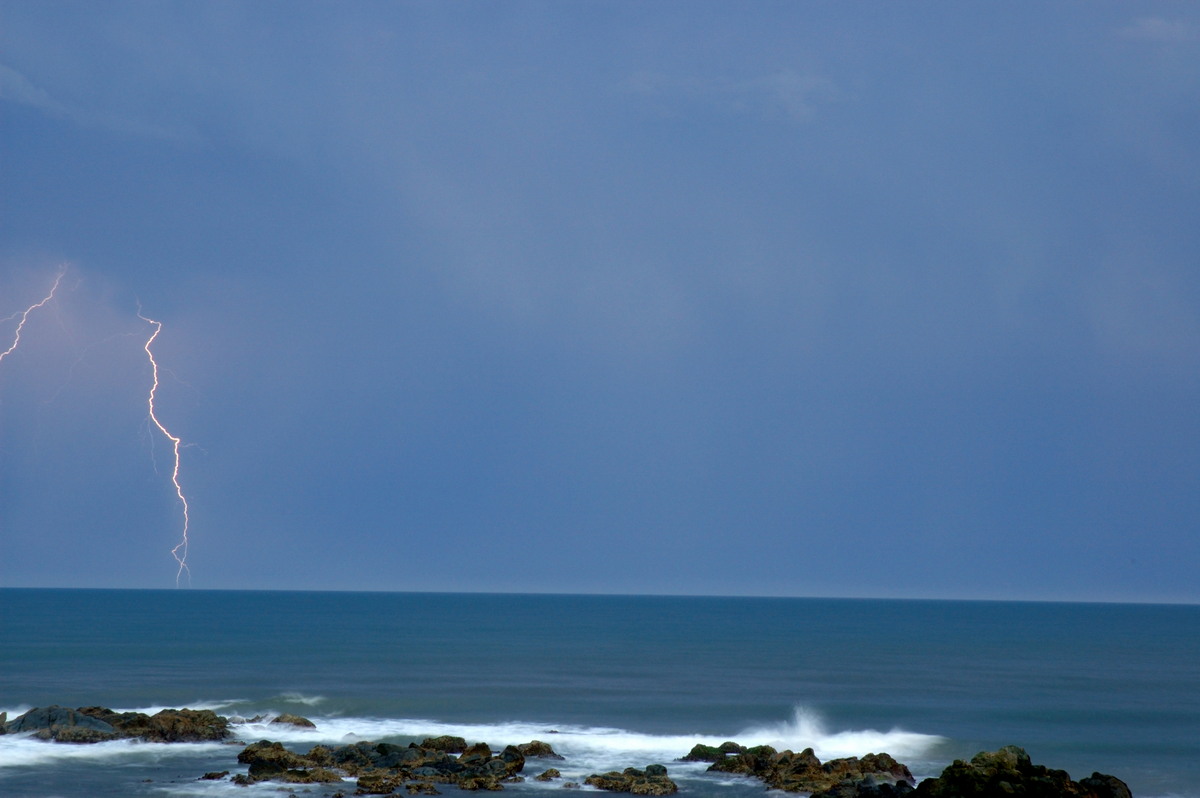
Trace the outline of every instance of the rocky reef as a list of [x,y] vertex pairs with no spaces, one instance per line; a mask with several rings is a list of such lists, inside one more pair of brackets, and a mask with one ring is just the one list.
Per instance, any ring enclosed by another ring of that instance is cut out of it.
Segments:
[[[356,795],[391,795],[402,790],[410,794],[438,794],[437,785],[452,785],[464,790],[502,790],[505,784],[523,781],[526,757],[553,760],[563,760],[549,744],[536,740],[520,745],[509,745],[496,754],[486,743],[467,744],[461,737],[439,737],[403,746],[386,743],[361,742],[337,747],[315,746],[306,754],[293,753],[280,743],[265,740],[248,745],[238,756],[238,762],[248,766],[248,772],[231,778],[237,784],[251,784],[263,781],[291,783],[333,783],[349,778],[356,779]],[[590,775],[583,783],[602,790],[652,796],[677,793],[678,787],[668,776],[665,766],[653,763],[643,770],[635,768]],[[562,773],[550,767],[534,778],[544,782],[559,780]],[[564,782],[562,787],[579,787],[573,782]]]
[[779,752],[768,746],[747,748],[732,741],[718,746],[696,745],[683,761],[711,761],[709,771],[747,775],[760,779],[770,788],[788,792],[807,792],[814,798],[966,798],[1132,798],[1128,786],[1116,777],[1098,773],[1076,782],[1064,771],[1033,764],[1025,750],[1015,746],[1007,746],[995,752],[980,752],[968,762],[957,760],[944,770],[939,777],[927,779],[916,785],[908,768],[887,754],[870,754],[821,762],[809,748],[798,754],[788,751]]
[[[970,761],[956,760],[939,775],[917,784],[908,768],[885,753],[820,761],[811,747],[797,753],[768,746],[746,747],[733,741],[716,746],[697,745],[680,761],[709,763],[709,772],[758,778],[770,790],[811,794],[815,798],[1133,798],[1127,785],[1116,777],[1098,773],[1074,782],[1065,771],[1034,764],[1023,749],[1013,746],[976,754]],[[287,749],[282,743],[263,740],[246,745],[236,757],[248,770],[230,777],[228,771],[205,773],[201,780],[230,780],[241,785],[269,782],[339,785],[354,779],[356,795],[437,794],[439,785],[452,785],[464,790],[502,790],[504,784],[520,782],[527,759],[564,760],[549,744],[536,740],[494,751],[484,742],[469,744],[464,738],[444,735],[405,745],[367,741],[337,746],[315,746],[304,755]],[[70,708],[55,705],[32,709],[11,720],[0,713],[0,734],[30,734],[39,739],[59,743],[92,743],[125,738],[160,743],[220,741],[233,737],[229,720],[208,710],[166,709],[154,714],[119,712],[99,706]],[[583,784],[601,790],[651,796],[676,794],[678,787],[662,764],[589,775]],[[269,722],[301,728],[314,728],[310,719],[282,714]],[[562,774],[549,767],[533,778],[541,782],[560,781]],[[576,782],[563,781],[562,788],[579,788]]]
[[536,741],[519,746],[509,745],[496,754],[486,743],[467,744],[462,738],[440,737],[404,746],[385,743],[361,742],[335,747],[315,746],[306,754],[291,752],[280,743],[265,740],[248,745],[238,756],[238,762],[249,766],[248,772],[234,777],[235,782],[245,784],[267,781],[294,783],[334,783],[348,777],[356,779],[358,795],[387,795],[403,789],[410,794],[437,794],[435,785],[448,784],[467,790],[502,790],[504,783],[520,782],[527,758],[521,749],[538,750],[543,758],[560,758],[547,744]]
[[659,796],[673,794],[678,791],[678,787],[668,776],[666,768],[660,764],[652,764],[641,770],[631,767],[619,772],[613,771],[602,774],[594,774],[585,779],[585,784],[604,790],[618,792],[626,792],[637,795]]
[[119,713],[105,707],[86,707],[75,709],[53,705],[32,709],[12,720],[0,724],[0,733],[15,733],[32,732],[35,737],[58,742],[91,743],[117,739],[137,738],[150,742],[191,742],[224,740],[231,736],[228,720],[208,710],[176,709],[165,709],[153,715],[137,712]]
[[708,771],[753,776],[765,782],[770,788],[791,792],[815,793],[828,790],[843,782],[863,782],[869,779],[877,784],[913,783],[913,778],[908,768],[886,754],[869,754],[861,758],[855,757],[835,759],[822,763],[810,747],[797,754],[789,750],[779,751],[769,746],[747,748],[731,741],[717,747],[697,745],[683,759],[687,761],[711,761]]
[[994,796],[1022,796],[1029,798],[1131,798],[1130,790],[1124,782],[1113,776],[1097,773],[1076,782],[1064,771],[1033,764],[1025,751],[1017,746],[1007,746],[995,752],[980,752],[968,762],[957,760],[947,767],[938,778],[924,780],[915,788],[913,798],[990,798]]

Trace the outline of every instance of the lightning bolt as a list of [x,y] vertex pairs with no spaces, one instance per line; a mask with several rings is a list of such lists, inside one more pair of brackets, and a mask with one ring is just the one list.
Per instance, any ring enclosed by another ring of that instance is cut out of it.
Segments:
[[31,313],[36,310],[41,308],[53,299],[65,274],[64,268],[58,274],[49,293],[41,300],[22,311],[9,316],[3,321],[9,321],[14,318],[21,317],[16,327],[13,342],[6,350],[0,353],[0,362],[19,347],[22,331]]
[[173,448],[174,463],[172,473],[172,482],[183,511],[183,527],[180,541],[170,552],[179,565],[175,583],[178,587],[182,576],[186,571],[190,585],[190,570],[187,564],[189,522],[189,506],[179,479],[181,460],[180,452],[182,440],[170,432],[158,418],[155,406],[155,399],[159,384],[159,370],[157,362],[152,351],[152,345],[162,330],[162,323],[143,315],[139,306],[138,317],[153,326],[154,330],[144,344],[144,348],[152,368],[152,384],[148,397],[149,419],[171,443]]

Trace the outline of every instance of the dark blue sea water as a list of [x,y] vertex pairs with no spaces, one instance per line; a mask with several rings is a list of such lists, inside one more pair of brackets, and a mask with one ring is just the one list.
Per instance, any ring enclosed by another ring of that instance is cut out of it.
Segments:
[[[708,776],[701,766],[671,762],[699,742],[768,743],[797,750],[811,745],[822,758],[887,751],[909,765],[918,778],[936,774],[950,761],[1007,744],[1023,745],[1037,763],[1067,770],[1077,779],[1098,770],[1124,778],[1136,796],[1200,796],[1200,606],[786,599],[263,592],[32,590],[0,589],[0,709],[12,717],[33,706],[53,704],[147,710],[188,706],[241,717],[292,712],[316,721],[316,732],[250,723],[236,727],[241,740],[279,739],[302,751],[316,743],[360,739],[405,742],[447,732],[499,746],[545,738],[568,759],[556,767],[578,781],[591,772],[663,762],[688,796],[760,796],[766,791],[758,781]],[[236,745],[114,742],[88,746],[45,743],[16,735],[0,735],[0,796],[165,796],[328,795],[330,788],[263,784],[250,788],[196,779],[209,770],[239,771]],[[531,782],[506,788],[519,795],[560,788]]]

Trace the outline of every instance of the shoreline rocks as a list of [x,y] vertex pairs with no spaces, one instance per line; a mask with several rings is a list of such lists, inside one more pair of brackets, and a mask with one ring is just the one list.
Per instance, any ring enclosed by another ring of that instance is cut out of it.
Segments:
[[913,792],[913,798],[970,798],[974,796],[1008,795],[1025,796],[1029,798],[1131,798],[1130,790],[1124,782],[1113,776],[1098,773],[1077,782],[1072,780],[1067,772],[1033,764],[1028,754],[1021,748],[1011,745],[994,752],[979,752],[968,763],[958,759],[945,769],[939,777],[922,781]]
[[761,780],[770,788],[790,792],[817,793],[830,790],[843,782],[857,783],[869,779],[875,784],[904,784],[910,788],[915,780],[908,768],[887,754],[868,754],[861,758],[855,757],[835,759],[822,763],[810,747],[797,754],[789,750],[777,751],[771,746],[745,747],[732,742],[727,742],[718,747],[696,745],[683,761],[707,761],[712,763],[707,771],[752,776]]
[[675,794],[678,790],[676,783],[669,778],[665,767],[660,764],[650,764],[643,770],[630,767],[621,772],[613,771],[602,774],[593,774],[585,779],[584,784],[603,790],[617,792],[626,792],[636,795],[657,796]]
[[[678,761],[709,763],[708,772],[749,776],[760,780],[767,789],[808,793],[814,798],[1132,798],[1129,788],[1121,779],[1098,772],[1074,782],[1067,772],[1033,764],[1026,751],[1011,744],[993,752],[979,752],[970,761],[956,760],[939,775],[916,784],[908,768],[885,753],[820,761],[810,747],[798,753],[766,746],[746,747],[731,741],[717,746],[697,745]],[[236,758],[248,770],[229,779],[243,786],[265,781],[299,784],[333,784],[355,779],[358,795],[439,794],[435,785],[451,784],[465,790],[502,790],[504,784],[520,782],[527,759],[564,760],[549,744],[536,740],[494,751],[484,742],[469,744],[461,737],[445,735],[406,745],[362,742],[337,746],[315,745],[306,755],[290,751],[282,743],[263,740],[245,745]],[[153,715],[117,711],[99,706],[72,708],[55,705],[34,708],[11,720],[0,712],[0,734],[30,734],[37,739],[61,743],[90,743],[120,739],[139,739],[147,742],[174,743],[232,740],[230,720],[209,710],[165,709]],[[676,794],[678,787],[662,764],[589,775],[582,783],[601,790],[651,796]],[[311,719],[281,714],[270,722],[300,728],[316,728]],[[551,767],[534,778],[539,782],[558,781],[563,775]],[[201,780],[225,780],[229,771],[205,773]],[[579,788],[578,782],[564,781],[562,788]]]
[[[521,781],[526,758],[517,747],[510,745],[495,754],[485,742],[462,747],[453,739],[430,738],[425,741],[429,746],[412,743],[408,747],[386,743],[360,742],[336,747],[316,746],[304,755],[287,750],[281,743],[264,740],[247,746],[238,756],[238,762],[249,766],[248,773],[235,776],[232,781],[241,784],[251,784],[263,781],[279,781],[287,783],[333,783],[348,777],[357,779],[357,794],[386,795],[403,788],[411,794],[436,794],[435,784],[452,784],[464,790],[502,790],[503,784]],[[462,748],[458,756],[444,748]]]
[[92,743],[110,740],[136,738],[151,742],[191,742],[224,740],[232,736],[227,719],[208,710],[165,709],[152,716],[137,712],[119,713],[105,707],[84,707],[75,709],[54,705],[32,709],[2,726],[3,733],[32,732],[36,738],[66,743]]

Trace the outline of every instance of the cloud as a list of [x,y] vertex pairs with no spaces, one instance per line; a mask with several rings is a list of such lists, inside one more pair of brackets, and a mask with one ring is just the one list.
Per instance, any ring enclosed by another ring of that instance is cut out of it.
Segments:
[[28,79],[24,74],[0,62],[0,100],[33,108],[53,118],[65,120],[82,127],[133,136],[171,141],[182,144],[196,145],[201,141],[201,136],[192,127],[168,126],[124,117],[108,113],[99,113],[68,105],[58,100]]
[[669,99],[675,98],[705,104],[728,113],[748,113],[763,117],[782,116],[795,122],[806,122],[814,116],[819,105],[836,99],[839,93],[833,82],[822,76],[797,72],[791,69],[783,69],[746,79],[719,78],[708,81],[688,78],[675,78],[665,74],[652,72],[640,72],[630,76],[626,83],[627,90],[634,94]]
[[1132,24],[1121,30],[1121,34],[1127,38],[1143,41],[1167,44],[1179,44],[1200,41],[1200,28],[1186,21],[1169,20],[1158,17],[1145,17],[1135,20]]
[[67,107],[52,98],[48,93],[32,84],[23,74],[5,65],[0,62],[0,100],[16,103],[34,108],[56,117],[71,117],[71,112]]

